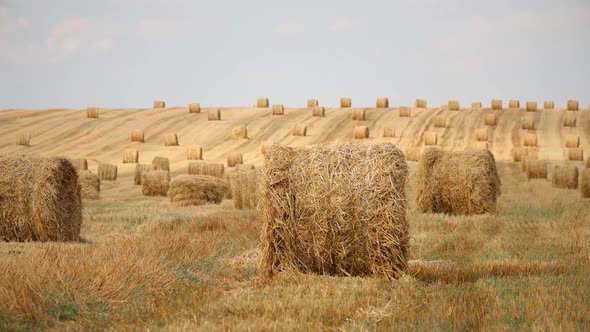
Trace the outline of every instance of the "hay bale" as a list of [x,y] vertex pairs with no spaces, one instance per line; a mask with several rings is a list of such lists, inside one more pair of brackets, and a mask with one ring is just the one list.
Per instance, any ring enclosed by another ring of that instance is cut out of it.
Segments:
[[351,98],[346,97],[342,97],[340,100],[340,107],[343,108],[350,108],[351,106]]
[[509,108],[512,109],[516,109],[520,108],[520,101],[518,100],[509,100]]
[[439,116],[435,116],[433,120],[435,129],[436,128],[445,128],[446,126],[446,120],[444,116],[442,115],[437,115]]
[[95,118],[95,119],[99,118],[99,108],[97,107],[88,107],[86,110],[87,119],[88,118]]
[[590,168],[590,157],[586,159],[585,167],[588,168]]
[[161,170],[170,171],[170,163],[168,158],[160,156],[157,156],[153,158],[152,162],[152,166],[153,170]]
[[117,174],[118,170],[117,165],[105,163],[99,163],[98,168],[98,176],[101,181],[115,181],[117,178]]
[[153,104],[153,108],[156,109],[160,109],[165,108],[165,101],[159,100],[155,100]]
[[526,104],[526,111],[529,112],[537,112],[537,102],[535,101],[527,101]]
[[138,163],[138,150],[134,149],[126,149],[123,154],[122,162],[125,163]]
[[262,155],[265,155],[267,153],[269,145],[270,146],[275,142],[269,141],[263,141],[260,146],[260,150]]
[[435,132],[426,132],[424,136],[424,144],[427,146],[433,146],[437,145],[437,133]]
[[215,176],[213,177],[223,178],[224,172],[225,172],[225,168],[223,163],[207,163],[206,166],[204,175]]
[[590,168],[585,168],[580,172],[579,179],[579,187],[581,195],[584,198],[590,198]]
[[284,115],[284,105],[282,104],[274,104],[272,107],[272,115]]
[[512,160],[515,162],[521,162],[524,158],[528,156],[528,149],[526,148],[514,148],[512,152]]
[[241,127],[236,127],[232,129],[232,136],[233,140],[246,139],[248,139],[247,130],[248,129],[244,126],[239,126]]
[[415,107],[418,108],[427,108],[427,100],[425,99],[416,99],[415,102]]
[[169,190],[170,180],[170,172],[163,170],[152,170],[143,173],[141,182],[142,188],[142,192],[144,196],[166,196]]
[[134,184],[137,185],[141,185],[142,183],[142,179],[143,173],[153,170],[152,165],[146,164],[137,164],[135,169],[134,176]]
[[569,127],[573,128],[576,127],[577,121],[577,117],[575,113],[571,112],[568,112],[564,115],[563,120],[563,126],[565,127]]
[[352,120],[355,121],[365,121],[366,119],[366,113],[364,109],[354,109],[352,112]]
[[450,100],[448,103],[448,110],[455,111],[459,111],[460,109],[460,104],[458,100]]
[[369,138],[369,128],[366,126],[356,126],[354,129],[353,137],[356,139],[362,139]]
[[325,117],[325,108],[322,106],[316,106],[312,108],[312,116],[317,117]]
[[411,117],[411,108],[406,106],[400,106],[399,109],[399,116],[402,117]]
[[552,186],[556,188],[569,189],[577,189],[578,185],[578,168],[571,166],[560,166],[556,165],[553,167],[552,178]]
[[31,135],[28,133],[18,133],[16,139],[16,145],[26,146],[30,146]]
[[391,127],[384,127],[383,130],[383,137],[395,137],[395,128]]
[[521,120],[521,129],[526,130],[535,130],[535,125],[534,118],[532,117],[522,117]]
[[72,159],[71,162],[74,167],[75,168],[79,171],[86,170],[88,170],[88,165],[87,160],[82,158],[77,158],[79,159]]
[[398,278],[408,272],[409,229],[406,217],[406,197],[404,187],[409,170],[401,152],[394,144],[358,145],[339,143],[331,147],[321,145],[308,149],[285,147],[274,145],[265,158],[266,168],[262,177],[259,210],[262,216],[261,251],[262,257],[259,269],[262,276],[267,278],[281,270],[292,269],[307,273],[354,276],[374,276],[390,278]]
[[412,161],[416,162],[420,160],[421,154],[421,149],[418,147],[411,147],[406,149],[404,152],[404,153],[406,161]]
[[488,150],[461,152],[448,152],[434,148],[426,150],[422,155],[417,176],[417,190],[416,203],[419,211],[423,213],[441,213],[453,215],[467,215],[491,213],[496,212],[496,202],[500,192],[500,179],[497,172],[494,155]]
[[177,146],[179,145],[178,141],[178,137],[176,133],[169,133],[164,135],[164,142],[165,146]]
[[578,111],[579,109],[579,104],[577,100],[568,100],[567,105],[567,110],[570,111]]
[[143,130],[135,129],[136,130],[132,130],[130,134],[130,141],[133,142],[138,142],[143,143],[144,141],[144,134]]
[[78,180],[78,173],[68,158],[58,157],[47,158],[32,154],[13,154],[9,155],[0,155],[0,241],[78,241],[82,220],[81,190]]
[[475,135],[476,141],[481,142],[486,142],[489,140],[488,129],[486,128],[480,128],[476,130]]
[[569,149],[568,150],[568,160],[575,161],[583,161],[584,159],[583,153],[583,149],[579,148],[571,148]]
[[479,102],[472,102],[471,106],[472,110],[478,110],[482,108],[482,103],[478,101]]
[[239,209],[245,209],[256,208],[258,201],[258,177],[259,171],[251,169],[248,170],[242,169],[231,174],[230,179],[230,187],[231,195],[233,200],[234,208]]
[[547,179],[547,162],[544,160],[537,160],[530,158],[526,158],[525,166],[526,170],[525,171],[528,179]]
[[227,156],[227,163],[228,167],[233,167],[239,164],[243,164],[243,157],[242,153],[236,152],[229,152]]
[[190,162],[188,165],[188,174],[191,175],[206,175],[207,173],[207,163],[203,161],[199,161],[197,162]]
[[535,155],[526,155],[528,156],[523,156],[521,160],[521,170],[526,173],[528,169],[528,162],[530,161],[534,161],[538,160],[538,157]]
[[567,135],[565,141],[565,147],[568,148],[578,148],[580,144],[580,140],[579,136],[575,135]]
[[537,145],[537,135],[534,133],[526,133],[524,139],[523,146],[528,147],[536,147]]
[[200,103],[189,103],[188,107],[189,113],[199,113],[201,112],[201,108]]
[[544,109],[554,109],[554,101],[544,101]]
[[307,102],[307,108],[311,108],[315,107],[319,105],[318,100],[319,99],[308,99]]
[[292,131],[292,135],[295,136],[306,136],[307,130],[306,126],[297,124],[298,125],[295,125]]
[[208,111],[208,121],[217,121],[221,120],[221,114],[220,109],[214,109]]
[[376,101],[376,108],[388,108],[389,106],[389,101],[387,97],[378,97]]
[[173,180],[170,184],[170,188],[168,194],[170,201],[173,206],[186,206],[212,204],[219,204],[223,201],[224,195],[228,190],[228,185],[225,181],[216,177],[204,175],[180,175]]
[[78,181],[80,186],[81,194],[81,199],[94,200],[98,200],[100,197],[100,179],[95,175],[89,171],[85,170],[81,170],[83,171],[78,171]]
[[187,160],[201,160],[202,158],[202,147],[195,145],[191,145],[187,147]]
[[485,115],[484,120],[485,125],[490,126],[496,126],[496,116],[494,113],[490,113]]
[[257,101],[256,107],[259,108],[268,108],[269,106],[269,99],[267,98],[258,98]]

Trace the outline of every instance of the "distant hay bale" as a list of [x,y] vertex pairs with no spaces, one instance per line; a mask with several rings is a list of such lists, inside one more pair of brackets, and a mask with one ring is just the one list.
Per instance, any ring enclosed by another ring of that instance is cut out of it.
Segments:
[[225,168],[223,163],[207,163],[206,166],[204,175],[215,176],[213,177],[223,178]]
[[142,173],[142,192],[144,196],[166,196],[169,190],[170,180],[170,172],[163,170],[153,170]]
[[165,107],[165,101],[159,100],[155,100],[153,104],[153,108],[156,109],[166,108]]
[[269,99],[267,98],[260,98],[256,100],[258,101],[257,102],[256,107],[259,108],[268,108],[269,106]]
[[586,168],[590,168],[590,157],[586,159],[585,166]]
[[416,203],[419,211],[423,213],[440,213],[452,215],[469,215],[491,213],[496,212],[496,202],[500,192],[500,180],[497,170],[494,155],[488,150],[457,152],[448,152],[432,147],[423,153],[420,161],[416,185],[417,190]]
[[389,137],[387,138],[395,137],[395,128],[391,127],[384,127],[383,130],[383,137]]
[[202,158],[202,147],[194,145],[191,145],[187,147],[187,160],[201,160]]
[[99,118],[99,108],[97,107],[88,107],[86,110],[87,119],[88,118],[95,118],[95,119]]
[[544,109],[554,109],[554,101],[544,101]]
[[411,147],[406,149],[404,153],[406,160],[407,161],[411,161],[416,162],[420,160],[421,154],[421,149],[418,147]]
[[87,160],[82,158],[77,158],[79,159],[72,159],[71,162],[74,167],[75,168],[79,171],[86,170],[88,170],[88,165]]
[[152,166],[153,170],[161,170],[170,171],[170,163],[168,158],[160,156],[157,156],[153,158],[152,162]]
[[584,161],[583,150],[582,148],[571,148],[569,149],[568,150],[568,160],[575,161]]
[[526,130],[535,130],[535,125],[534,118],[532,117],[522,117],[521,120],[521,129]]
[[178,137],[176,133],[169,133],[164,135],[164,145],[167,146],[177,146],[179,145],[178,141]]
[[78,171],[78,181],[80,186],[81,194],[81,199],[94,200],[98,200],[100,197],[100,179],[95,175],[89,171],[85,170],[81,170],[83,171]]
[[546,179],[547,177],[547,162],[544,160],[536,160],[528,158],[526,160],[526,174],[528,179]]
[[409,170],[399,149],[390,142],[372,145],[339,143],[330,147],[322,145],[309,149],[285,147],[274,144],[265,158],[266,167],[262,178],[259,207],[262,218],[260,274],[264,278],[269,278],[281,270],[296,270],[307,273],[349,276],[375,276],[393,279],[403,276],[408,270],[409,229],[406,217],[406,197],[404,187]]
[[529,112],[537,112],[537,102],[535,101],[527,101],[526,104],[526,111]]
[[233,201],[234,208],[239,209],[245,209],[256,208],[258,201],[258,185],[259,171],[251,169],[249,170],[239,170],[230,175],[230,184],[231,194]]
[[307,108],[311,108],[315,107],[319,105],[318,100],[319,99],[308,99],[307,102]]
[[581,195],[584,198],[590,198],[590,168],[585,168],[580,172],[579,179],[579,187]]
[[437,133],[435,132],[426,132],[424,135],[424,144],[427,146],[433,146],[437,145]]
[[569,189],[577,189],[578,185],[578,168],[573,166],[562,166],[554,165],[552,173],[552,186],[556,188]]
[[322,106],[314,106],[312,109],[312,116],[317,117],[325,117],[325,108]]
[[16,145],[26,146],[30,146],[31,135],[28,133],[18,133],[16,139]]
[[208,121],[217,121],[221,120],[221,113],[220,109],[214,109],[208,111]]
[[20,242],[33,241],[78,241],[82,220],[81,190],[78,180],[78,173],[68,158],[54,157],[47,158],[32,154],[12,154],[10,155],[0,155],[0,242],[7,241],[16,241]]
[[491,106],[492,110],[502,110],[503,108],[503,103],[501,99],[493,99],[491,103]]
[[188,174],[193,175],[205,175],[212,176],[220,178],[223,178],[225,173],[225,168],[224,164],[220,163],[207,163],[203,161],[199,161],[197,162],[190,162],[188,165]]
[[411,108],[406,106],[400,106],[399,109],[399,116],[402,117],[411,117]]
[[199,113],[201,112],[201,108],[200,103],[190,103],[188,107],[189,111],[189,113]]
[[475,135],[476,141],[481,142],[486,142],[489,140],[488,133],[488,129],[486,128],[480,128],[476,130]]
[[448,103],[448,110],[455,111],[459,111],[460,109],[460,104],[458,100],[450,100]]
[[130,134],[130,141],[133,142],[138,142],[143,143],[145,139],[143,130],[135,129],[136,130],[132,130]]
[[445,128],[446,126],[446,120],[444,116],[442,115],[437,115],[439,116],[435,116],[433,120],[434,122],[434,127],[437,128]]
[[578,111],[579,109],[579,104],[577,100],[568,100],[567,105],[567,110],[570,111]]
[[298,125],[295,125],[292,131],[292,135],[295,136],[306,136],[307,130],[306,126],[297,124]]
[[527,155],[528,157],[528,149],[526,148],[514,148],[512,152],[512,160],[515,162],[521,162]]
[[[530,152],[529,155],[523,156],[521,160],[521,170],[526,173],[527,173],[528,167],[528,162],[538,160],[538,157],[535,155],[530,155]],[[525,147],[524,149],[526,149]]]
[[352,120],[361,121],[365,121],[366,119],[366,113],[364,109],[354,109],[352,112]]
[[512,109],[516,109],[520,108],[520,101],[518,100],[509,100],[509,108]]
[[563,120],[563,126],[565,127],[569,127],[573,128],[576,127],[577,123],[577,117],[575,113],[571,112],[568,112],[564,115]]
[[118,170],[117,165],[105,163],[99,163],[98,168],[98,176],[101,181],[115,181],[117,178],[117,174]]
[[239,164],[243,164],[243,157],[242,153],[236,152],[229,152],[227,156],[227,163],[228,167],[233,167]]
[[134,176],[134,184],[137,185],[141,185],[142,183],[142,179],[143,173],[153,170],[152,165],[146,164],[137,164],[135,169]]
[[480,102],[472,102],[471,107],[474,110],[478,110],[482,108],[482,103]]
[[537,145],[537,135],[534,133],[526,133],[524,139],[523,146],[528,147],[536,147]]
[[485,125],[490,126],[496,126],[496,116],[494,113],[490,113],[485,115],[484,120]]
[[263,141],[260,146],[260,150],[262,155],[265,155],[267,153],[268,149],[273,143],[272,141]]
[[219,204],[223,201],[224,195],[228,190],[228,185],[225,181],[216,177],[204,175],[180,175],[172,180],[168,193],[172,206],[186,206],[212,204]]
[[352,136],[356,139],[362,139],[369,138],[369,128],[366,126],[355,126],[354,131],[354,135]]
[[376,101],[376,108],[388,108],[389,106],[389,101],[387,97],[378,97]]
[[126,149],[123,154],[122,162],[125,163],[138,163],[138,158],[139,154],[137,149]]
[[418,108],[427,108],[427,100],[425,99],[416,99],[415,102],[415,107]]
[[243,171],[251,170],[255,169],[255,165],[251,164],[239,164],[235,166],[235,169],[238,171],[242,170]]
[[351,98],[346,97],[342,97],[340,100],[340,107],[343,108],[350,108],[352,106],[351,99]]
[[578,148],[580,144],[580,140],[579,136],[575,135],[567,135],[565,141],[565,147],[568,148]]
[[272,115],[284,115],[284,105],[282,104],[276,104],[272,105]]
[[247,128],[244,126],[239,126],[241,127],[236,127],[232,129],[232,139],[235,140],[244,139],[248,139]]

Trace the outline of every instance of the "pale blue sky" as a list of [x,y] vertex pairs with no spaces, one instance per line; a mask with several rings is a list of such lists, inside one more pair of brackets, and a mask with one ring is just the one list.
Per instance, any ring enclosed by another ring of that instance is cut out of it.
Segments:
[[60,0],[0,0],[0,108],[24,107],[31,108],[103,106],[108,107],[150,107],[154,99],[164,99],[169,106],[198,101],[203,105],[236,106],[253,104],[258,97],[267,96],[272,102],[304,107],[307,98],[316,97],[325,106],[337,105],[340,96],[352,96],[353,106],[373,105],[377,96],[388,96],[392,105],[412,104],[415,98],[427,98],[431,106],[458,98],[464,105],[479,99],[488,104],[491,98],[534,100],[552,99],[562,106],[568,98],[579,98],[582,107],[590,104],[590,0],[549,1],[545,0],[508,1],[442,0],[360,1],[202,0],[106,0],[102,1]]

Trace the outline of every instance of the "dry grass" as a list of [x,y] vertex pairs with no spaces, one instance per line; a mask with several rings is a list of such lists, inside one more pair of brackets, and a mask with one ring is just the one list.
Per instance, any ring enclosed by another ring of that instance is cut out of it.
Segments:
[[203,153],[202,151],[202,147],[195,145],[191,145],[187,147],[187,157],[186,155],[187,160],[202,160]]
[[81,198],[88,200],[96,200],[100,199],[100,179],[96,175],[91,172],[86,170],[81,170],[83,171],[78,171],[78,181],[80,186]]
[[427,108],[427,100],[425,99],[416,99],[415,102],[415,107],[418,108]]
[[556,188],[571,189],[578,189],[578,168],[573,166],[563,166],[555,165],[553,168],[551,178],[552,176],[552,186]]
[[143,130],[135,129],[136,130],[132,130],[130,134],[130,141],[133,142],[137,142],[144,143],[145,139]]
[[201,108],[200,103],[189,103],[188,107],[189,113],[199,113],[201,112]]
[[537,145],[537,135],[534,133],[526,133],[524,137],[523,146],[528,147],[536,147]]
[[124,154],[123,152],[122,162],[125,163],[138,163],[139,154],[137,149],[125,149]]
[[272,105],[272,115],[284,115],[284,108],[283,104],[276,104]]
[[526,111],[529,112],[537,112],[537,102],[535,101],[527,101],[526,104]]
[[350,108],[352,105],[351,98],[346,97],[342,97],[340,100],[340,108]]
[[402,117],[411,117],[411,108],[406,106],[400,106],[399,109],[399,116]]
[[581,148],[570,148],[566,151],[568,151],[568,160],[577,161],[582,161],[584,160],[583,149]]
[[548,109],[554,109],[554,101],[544,101],[544,109],[550,110]]
[[520,108],[520,101],[518,100],[509,100],[509,108],[512,109],[516,109]]
[[567,110],[570,111],[578,111],[579,109],[579,104],[577,100],[568,100],[567,105]]
[[444,116],[442,115],[438,115],[433,118],[434,126],[436,128],[445,128],[446,126],[446,120]]
[[580,144],[580,137],[576,135],[567,135],[565,139],[565,147],[568,148],[578,148]]
[[244,126],[239,126],[241,127],[236,127],[232,129],[232,139],[235,140],[244,139],[248,139],[248,135],[247,128]]
[[355,126],[353,133],[353,137],[356,139],[364,139],[369,138],[369,128],[366,126]]
[[365,121],[366,119],[366,113],[364,109],[353,109],[352,112],[352,120],[355,121]]
[[493,99],[491,102],[491,106],[492,110],[502,110],[503,108],[503,103],[501,99]]
[[459,111],[460,109],[460,104],[458,100],[450,100],[448,103],[448,110],[453,111]]
[[88,170],[88,164],[86,159],[80,158],[76,158],[78,159],[71,159],[71,162],[74,167],[75,168],[79,171],[84,170]]
[[146,196],[167,196],[170,184],[170,172],[163,170],[152,170],[143,172],[142,177],[141,183],[142,187],[142,194]]
[[386,138],[391,138],[395,137],[395,128],[391,127],[384,127],[383,129],[382,136]]
[[493,113],[489,113],[485,115],[484,120],[484,124],[488,126],[496,126],[497,121],[496,120],[496,115]]
[[137,164],[134,173],[134,184],[137,185],[141,185],[142,183],[142,179],[143,173],[153,170],[153,169],[152,165],[146,164]]
[[389,101],[387,97],[378,97],[376,101],[376,108],[389,108]]
[[577,121],[577,115],[573,112],[566,112],[563,117],[563,126],[565,127],[569,127],[573,128],[576,127]]
[[579,177],[579,185],[581,196],[584,198],[590,198],[590,168],[586,168],[581,170]]
[[522,117],[521,120],[521,129],[526,130],[535,130],[535,121],[533,117],[532,116],[528,116],[526,117]]
[[170,171],[170,162],[168,158],[160,156],[157,156],[153,158],[152,163],[152,169],[155,170],[161,170]]
[[153,108],[156,109],[161,109],[165,108],[165,101],[159,100],[155,100],[153,104]]
[[177,133],[169,133],[164,135],[164,145],[167,146],[177,146],[179,145]]
[[307,127],[303,125],[298,124],[296,125],[295,125],[292,131],[292,135],[295,136],[306,136],[307,132]]
[[314,106],[312,109],[312,116],[317,117],[325,117],[325,108],[322,106]]
[[99,163],[98,168],[98,176],[101,181],[115,181],[117,178],[118,173],[118,169],[117,165],[113,164],[103,163]]
[[269,99],[267,98],[260,98],[256,100],[258,101],[257,102],[256,107],[259,108],[268,108],[269,106]]
[[221,119],[221,113],[220,109],[213,109],[208,111],[208,121],[220,121]]
[[318,99],[308,99],[307,102],[307,108],[311,108],[310,109],[314,107],[319,106]]
[[220,204],[223,200],[225,192],[229,190],[226,181],[223,180],[216,177],[204,175],[180,175],[172,180],[168,194],[170,201],[173,206],[186,206],[212,204]]
[[482,102],[476,101],[478,102],[472,102],[471,106],[472,110],[480,110],[482,107]]
[[436,132],[425,132],[424,137],[424,145],[429,146],[436,146],[438,143],[438,136]]
[[489,132],[488,128],[480,128],[476,130],[475,135],[476,141],[481,142],[487,142],[489,139],[488,131]]
[[527,157],[525,166],[526,170],[526,174],[528,179],[547,179],[547,161],[543,160],[535,160]]
[[16,145],[25,146],[30,146],[31,136],[29,133],[18,133],[16,139]]
[[242,153],[238,152],[229,152],[227,156],[227,163],[228,167],[233,167],[240,164],[243,164],[243,157]]
[[88,107],[86,110],[86,114],[87,118],[91,118],[98,119],[99,117],[99,108],[97,107]]

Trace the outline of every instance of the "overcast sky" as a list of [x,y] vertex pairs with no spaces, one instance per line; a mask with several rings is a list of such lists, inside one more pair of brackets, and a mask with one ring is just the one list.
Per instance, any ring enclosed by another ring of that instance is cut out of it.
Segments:
[[272,103],[282,103],[288,106],[304,106],[307,98],[316,97],[325,106],[337,105],[341,96],[351,96],[354,106],[373,105],[377,96],[388,96],[392,105],[412,104],[415,98],[427,98],[430,105],[438,105],[450,99],[459,99],[464,105],[478,99],[487,104],[491,98],[534,100],[552,99],[562,106],[568,98],[579,98],[582,107],[590,104],[590,0],[511,0],[482,1],[474,0],[289,1],[273,0],[105,0],[101,1],[59,0],[0,0],[0,108],[35,108],[100,106],[111,107],[151,107],[153,99],[164,99],[169,106],[198,101],[202,105],[237,106],[254,104],[257,97],[268,96]]

